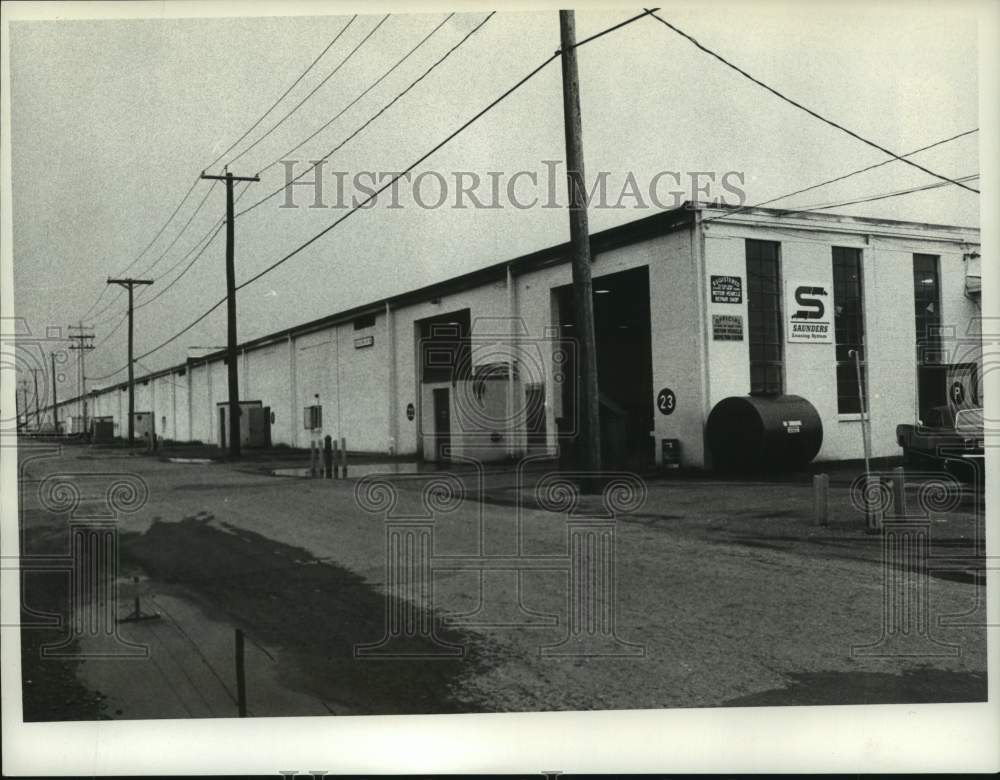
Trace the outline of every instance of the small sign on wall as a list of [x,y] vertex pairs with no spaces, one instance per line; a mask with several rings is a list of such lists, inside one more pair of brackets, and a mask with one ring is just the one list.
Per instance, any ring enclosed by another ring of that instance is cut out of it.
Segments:
[[711,301],[714,303],[727,303],[738,304],[742,303],[743,298],[742,293],[742,280],[740,276],[711,275]]
[[355,349],[360,349],[370,347],[374,344],[374,336],[369,335],[355,338],[353,343]]
[[713,339],[719,341],[742,341],[744,337],[743,334],[743,319],[742,315],[727,315],[713,314],[712,321]]
[[785,289],[785,310],[787,318],[786,336],[789,343],[833,343],[834,337],[832,303],[828,289],[823,283],[809,282],[788,282]]

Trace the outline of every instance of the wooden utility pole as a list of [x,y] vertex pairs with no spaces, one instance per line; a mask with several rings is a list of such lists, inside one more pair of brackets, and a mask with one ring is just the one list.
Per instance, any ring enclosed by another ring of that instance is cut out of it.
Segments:
[[22,400],[20,405],[21,409],[21,417],[22,419],[17,422],[16,427],[17,430],[27,430],[28,416],[28,407],[27,384],[26,380],[22,380],[18,383],[21,390]]
[[37,376],[38,373],[44,369],[36,368],[30,368],[33,376],[33,381],[35,404],[35,430],[37,431],[40,426],[40,403]]
[[129,278],[119,279],[108,278],[107,284],[116,284],[127,289],[128,293],[128,384],[129,388],[128,431],[128,442],[131,447],[134,441],[134,361],[133,357],[134,339],[134,305],[133,290],[135,286],[151,285],[154,281]]
[[226,185],[227,211],[226,275],[227,287],[227,351],[229,419],[227,429],[229,456],[233,459],[237,459],[241,456],[239,395],[237,357],[237,332],[234,245],[234,196],[233,189],[235,181],[258,182],[259,176],[245,177],[235,176],[226,169],[223,176],[201,173],[201,179],[224,181]]
[[[87,423],[88,413],[85,381],[85,356],[86,352],[95,348],[92,342],[94,336],[93,332],[88,333],[81,322],[78,326],[68,325],[69,337],[79,343],[70,345],[70,349],[80,352],[78,363],[78,392],[82,408],[83,426],[83,432],[87,434],[88,428]],[[78,333],[72,333],[75,329]]]
[[57,384],[56,361],[55,351],[50,353],[52,388],[53,395],[52,402],[52,411],[53,433],[58,435],[58,418],[57,395]]
[[576,49],[575,18],[573,10],[560,10],[561,56],[571,244],[573,285],[576,331],[578,335],[577,388],[579,403],[578,410],[577,460],[580,471],[597,472],[601,469],[599,390],[597,368],[588,217],[587,211],[579,88]]

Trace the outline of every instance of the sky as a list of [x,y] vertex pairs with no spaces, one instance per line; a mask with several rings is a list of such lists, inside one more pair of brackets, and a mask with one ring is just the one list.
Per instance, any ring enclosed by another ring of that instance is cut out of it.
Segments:
[[[15,309],[35,334],[82,320],[95,327],[97,348],[86,357],[90,388],[124,380],[126,358],[125,296],[105,280],[122,273],[156,281],[136,295],[136,354],[142,354],[177,333],[225,295],[225,235],[222,231],[189,268],[195,249],[225,213],[224,187],[196,177],[253,124],[342,30],[341,36],[283,100],[211,173],[261,136],[317,86],[313,96],[231,165],[236,176],[264,172],[236,207],[248,205],[285,184],[283,155],[329,120],[447,17],[442,13],[393,14],[375,29],[384,14],[348,15],[11,22],[9,37],[14,285]],[[439,173],[449,185],[447,205],[422,209],[405,186],[394,209],[386,198],[356,213],[238,294],[239,340],[246,340],[568,240],[568,215],[560,208],[516,208],[504,198],[498,209],[453,208],[455,171],[509,177],[520,170],[538,173],[539,189],[518,186],[520,198],[546,197],[550,162],[565,158],[559,61],[555,61],[413,171]],[[605,170],[612,203],[631,173],[642,189],[660,172],[739,174],[748,204],[756,203],[886,160],[887,156],[777,99],[648,17],[579,48],[584,158],[589,180]],[[904,153],[978,127],[976,20],[963,5],[666,5],[659,14],[772,87],[894,152]],[[549,57],[559,46],[558,14],[546,11],[497,13],[429,74],[330,157],[323,180],[325,208],[311,208],[312,190],[295,188],[296,208],[282,208],[280,195],[236,219],[236,282],[252,277],[348,213],[336,205],[334,172],[399,171],[411,164]],[[468,11],[453,16],[397,69],[294,154],[296,174],[358,130],[486,17],[487,11]],[[951,185],[896,198],[834,209],[834,213],[977,226],[979,196]],[[898,161],[773,205],[789,208],[831,203],[934,183],[938,180]],[[137,375],[181,362],[198,347],[225,344],[225,307],[220,307],[191,330],[141,361]],[[919,163],[952,178],[978,173],[978,133],[917,155]],[[649,215],[657,205],[625,198],[621,208],[591,208],[592,231]],[[625,6],[576,13],[579,40],[638,13]],[[420,191],[426,204],[436,199],[437,185],[428,173]],[[564,203],[564,167],[557,167],[553,185]],[[59,396],[76,393],[75,371],[68,373]],[[491,189],[484,184],[476,193],[488,203]],[[167,219],[197,180],[174,219]]]

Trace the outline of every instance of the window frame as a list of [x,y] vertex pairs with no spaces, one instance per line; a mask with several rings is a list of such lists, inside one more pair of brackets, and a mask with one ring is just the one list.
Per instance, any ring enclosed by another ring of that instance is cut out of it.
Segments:
[[[868,414],[870,410],[869,405],[867,357],[865,334],[865,297],[863,252],[861,248],[833,246],[831,252],[831,267],[833,286],[835,361],[835,384],[837,396],[837,412],[840,416],[853,418]],[[854,359],[850,355],[850,349],[857,349],[860,356],[861,388],[859,394],[858,387],[857,370]],[[854,282],[843,276],[845,268],[856,276]],[[844,308],[851,309],[845,315]]]
[[[783,293],[782,282],[781,242],[747,238],[745,242],[745,260],[747,307],[747,341],[748,347],[750,396],[775,396],[784,394],[786,378],[782,297]],[[766,305],[767,300],[774,305]]]

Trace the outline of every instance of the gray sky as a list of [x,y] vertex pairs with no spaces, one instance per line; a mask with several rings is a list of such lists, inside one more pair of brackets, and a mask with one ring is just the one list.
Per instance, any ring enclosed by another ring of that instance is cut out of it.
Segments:
[[[16,310],[36,332],[77,321],[100,294],[107,276],[120,273],[151,240],[203,167],[243,133],[309,64],[351,17],[341,16],[273,18],[13,22],[10,40],[14,273]],[[657,171],[742,171],[750,204],[884,160],[884,155],[796,110],[729,70],[652,19],[644,19],[579,49],[587,173],[608,170],[614,198],[630,170],[643,187]],[[708,6],[662,10],[663,16],[770,85],[894,151],[906,152],[978,126],[976,20],[947,5],[807,6]],[[379,207],[358,213],[278,269],[239,293],[239,338],[243,340],[566,240],[567,215],[558,209],[421,209],[404,194],[402,210]],[[397,170],[411,163],[558,48],[557,13],[499,13],[430,75],[332,158],[328,170]],[[557,61],[417,170],[454,171],[544,171],[542,160],[563,159],[560,69]],[[445,17],[441,14],[392,16],[299,111],[234,165],[236,174],[253,174],[326,122]],[[223,233],[184,276],[160,298],[136,313],[136,350],[141,354],[184,326],[225,294]],[[277,197],[237,221],[237,281],[249,278],[344,214],[343,209],[279,209]],[[459,14],[378,87],[297,153],[302,160],[321,156],[373,115],[484,17],[482,12]],[[978,226],[978,196],[952,186],[835,211],[842,213]],[[175,220],[129,273],[157,278],[177,263],[225,211],[224,189],[217,185],[189,227],[156,265],[210,186],[201,181]],[[935,179],[899,162],[775,205],[814,205],[933,183]],[[337,65],[381,17],[360,16],[298,86],[230,156],[266,130]],[[154,369],[184,360],[187,346],[225,343],[225,309],[221,307],[200,325],[143,362]],[[955,177],[979,172],[977,134],[915,157],[923,165]],[[125,327],[121,327],[87,358],[90,377],[125,366]],[[112,287],[91,316],[100,343],[125,314],[125,298]],[[637,13],[634,8],[577,13],[580,39]],[[590,227],[597,230],[650,214],[649,209],[593,209]],[[247,204],[283,184],[282,166],[275,166],[246,195]],[[137,299],[148,299],[177,276],[181,264]],[[333,203],[333,178],[326,177],[327,201]],[[303,207],[312,199],[300,190],[295,197]]]

